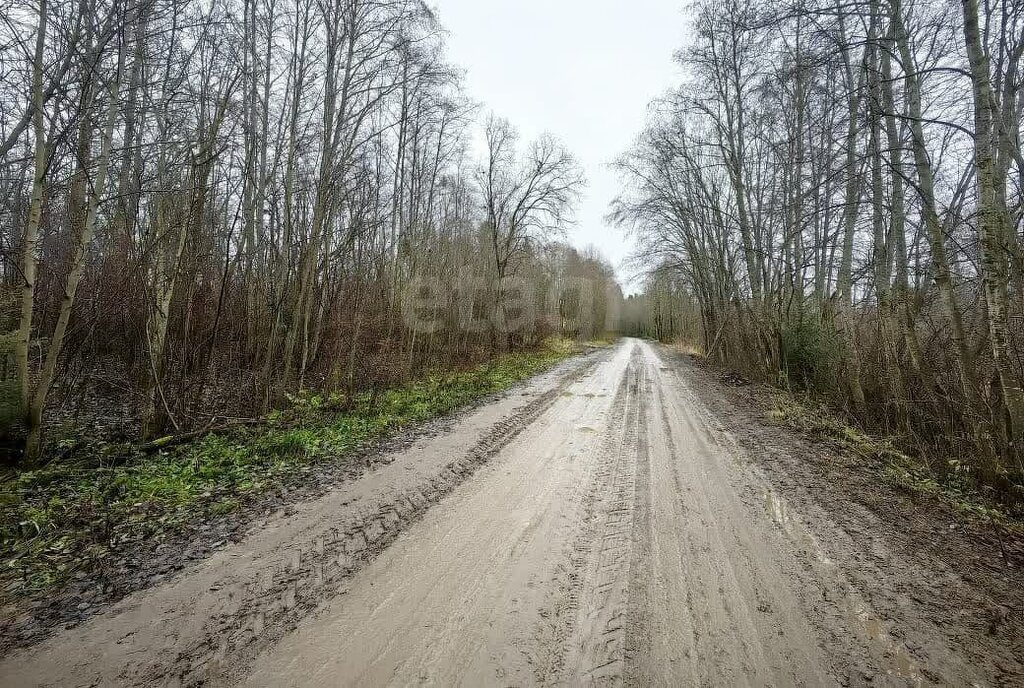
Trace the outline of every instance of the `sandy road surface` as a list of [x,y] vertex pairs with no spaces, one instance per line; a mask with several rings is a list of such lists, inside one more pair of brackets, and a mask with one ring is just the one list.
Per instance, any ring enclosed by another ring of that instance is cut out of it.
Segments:
[[[863,594],[849,584],[815,527],[784,501],[706,408],[686,371],[670,365],[646,342],[626,340],[610,351],[574,362],[461,419],[449,432],[420,441],[384,467],[288,514],[271,518],[247,538],[165,585],[129,598],[98,618],[0,662],[0,678],[5,685],[249,685],[253,686],[626,684],[631,685],[990,685],[990,678],[961,658],[940,629],[902,627],[898,618],[880,618]],[[920,666],[902,639],[911,637],[916,655],[938,658],[932,666]]]

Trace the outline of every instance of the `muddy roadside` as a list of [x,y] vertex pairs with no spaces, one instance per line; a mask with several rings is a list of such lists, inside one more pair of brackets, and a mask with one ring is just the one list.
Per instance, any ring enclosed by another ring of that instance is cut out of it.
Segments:
[[[222,551],[240,543],[267,524],[279,522],[293,515],[301,506],[385,468],[413,446],[448,433],[461,422],[500,400],[527,410],[544,404],[543,389],[549,386],[559,387],[591,366],[602,355],[600,349],[588,348],[583,354],[572,357],[540,375],[520,381],[502,392],[481,396],[455,412],[405,429],[330,461],[317,462],[282,477],[275,488],[248,499],[237,510],[211,518],[203,512],[161,541],[142,541],[111,551],[98,569],[79,572],[60,588],[10,602],[0,608],[0,657],[41,642],[61,630],[73,629],[130,596],[187,577],[191,571]],[[467,465],[464,471],[449,474],[428,492],[428,502],[469,475],[473,466]],[[426,503],[408,511],[389,530],[389,539],[416,518],[430,504]],[[386,544],[382,539],[361,554],[360,561],[367,558]]]
[[[927,649],[936,633],[1002,686],[1024,685],[1024,539],[994,528],[983,520],[957,511],[939,500],[884,481],[878,462],[840,450],[819,438],[808,437],[772,421],[773,391],[663,346],[661,356],[690,372],[700,396],[734,441],[740,444],[777,493],[755,496],[764,501],[766,514],[785,528],[788,518],[796,518],[817,538],[847,582],[887,620],[890,633],[907,647],[916,672],[931,683],[938,678],[928,668],[940,665],[944,658],[929,656]],[[780,506],[794,515],[779,518]]]

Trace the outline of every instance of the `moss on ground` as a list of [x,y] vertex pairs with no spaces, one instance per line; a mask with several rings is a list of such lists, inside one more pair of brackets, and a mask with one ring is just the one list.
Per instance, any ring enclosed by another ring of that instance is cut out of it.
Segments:
[[432,373],[401,387],[350,399],[336,396],[302,396],[291,399],[291,407],[270,414],[262,424],[209,434],[188,443],[145,454],[131,447],[98,445],[90,468],[79,468],[64,463],[4,476],[0,482],[1,597],[37,594],[62,583],[77,571],[94,569],[115,548],[146,539],[163,539],[195,520],[224,515],[321,463],[341,461],[355,452],[402,429],[455,411],[486,395],[497,392],[546,369],[579,350],[570,342],[552,341],[539,351],[508,353],[471,369]]

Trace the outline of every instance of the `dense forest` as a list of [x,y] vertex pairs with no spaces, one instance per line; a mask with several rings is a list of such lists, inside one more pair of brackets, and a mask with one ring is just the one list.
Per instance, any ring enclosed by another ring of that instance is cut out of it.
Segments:
[[0,23],[0,231],[2,427],[10,461],[35,462],[47,443],[47,429],[109,433],[135,441],[207,427],[215,418],[253,418],[302,390],[351,392],[396,384],[423,369],[472,363],[509,348],[530,347],[551,333],[586,338],[603,332],[609,306],[619,295],[612,268],[598,255],[557,242],[586,180],[573,155],[551,136],[521,142],[513,124],[485,112],[463,89],[461,70],[445,61],[443,30],[429,6],[417,0],[13,0]]
[[823,396],[868,428],[894,436],[902,447],[924,458],[932,475],[996,487],[1004,497],[1020,501],[1024,482],[1024,162],[1021,145],[1024,9],[1020,3],[930,0],[773,3],[752,0],[698,1],[693,8],[692,42],[677,55],[685,81],[653,105],[648,128],[618,165],[629,187],[614,204],[613,218],[640,239],[642,264],[651,265],[645,293],[626,304],[627,328],[664,339],[687,338],[713,359],[759,379]]

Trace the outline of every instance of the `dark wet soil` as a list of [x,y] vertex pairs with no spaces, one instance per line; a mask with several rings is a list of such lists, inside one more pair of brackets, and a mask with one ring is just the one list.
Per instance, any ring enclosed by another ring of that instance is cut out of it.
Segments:
[[900,639],[919,668],[923,682],[931,683],[944,658],[928,655],[929,635],[939,628],[945,643],[961,652],[1001,686],[1024,686],[1024,540],[978,519],[963,514],[935,498],[884,482],[876,463],[844,453],[818,438],[806,437],[769,420],[773,391],[679,353],[670,356],[677,364],[692,370],[704,401],[735,440],[744,447],[784,500],[815,522],[817,533],[848,581],[874,609],[893,623],[889,632]]

